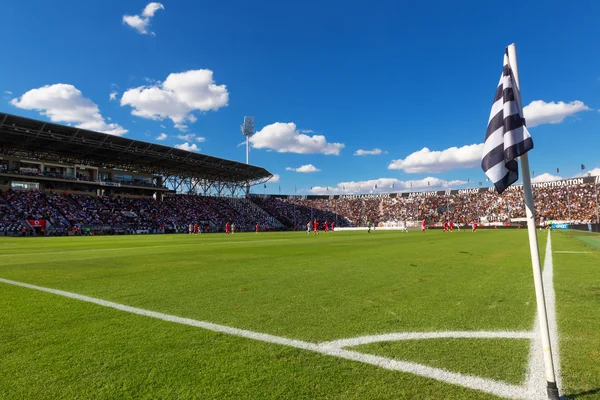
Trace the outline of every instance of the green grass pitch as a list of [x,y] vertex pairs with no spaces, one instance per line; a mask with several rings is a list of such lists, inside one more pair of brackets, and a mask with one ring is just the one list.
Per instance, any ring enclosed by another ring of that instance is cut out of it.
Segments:
[[[283,233],[44,238],[0,238],[0,278],[76,293],[143,309],[313,343],[361,336],[403,332],[474,331],[531,331],[536,310],[527,231],[482,230],[477,232],[337,232],[330,234]],[[497,399],[493,395],[427,378],[277,344],[262,342],[146,317],[31,289],[0,283],[0,399]],[[563,385],[560,391],[580,399],[600,398],[600,236],[581,232],[554,232],[552,238]],[[416,341],[382,342],[356,346],[351,350],[430,366],[518,385],[524,384],[529,354],[529,340],[467,339],[432,339]],[[538,234],[543,263],[547,232]]]

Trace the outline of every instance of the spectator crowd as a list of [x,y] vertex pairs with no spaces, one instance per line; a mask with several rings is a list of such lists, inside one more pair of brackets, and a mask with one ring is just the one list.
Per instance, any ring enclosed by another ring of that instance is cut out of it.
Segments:
[[[258,223],[260,230],[285,229],[303,229],[310,220],[335,222],[337,227],[362,226],[371,223],[416,222],[425,219],[430,226],[449,220],[465,225],[476,219],[482,223],[508,223],[525,215],[522,190],[514,189],[500,195],[491,191],[462,191],[451,194],[430,193],[412,197],[363,196],[334,198],[285,196],[252,196],[248,198],[236,198],[175,194],[166,195],[162,202],[151,198],[111,197],[69,193],[15,190],[0,193],[0,232],[15,232],[32,231],[27,220],[46,220],[51,234],[63,234],[73,232],[108,230],[115,232],[188,232],[189,224],[199,224],[204,230],[222,231],[227,223],[234,225],[236,230],[253,231]],[[581,223],[597,222],[597,189],[592,182],[580,185],[534,188],[536,216],[547,220]]]

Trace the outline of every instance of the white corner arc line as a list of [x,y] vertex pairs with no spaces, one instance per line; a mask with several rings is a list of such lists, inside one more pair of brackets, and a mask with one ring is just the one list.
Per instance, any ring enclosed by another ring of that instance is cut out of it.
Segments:
[[384,357],[347,350],[329,343],[318,344],[271,335],[182,317],[146,310],[92,297],[0,278],[0,282],[7,284],[54,294],[130,313],[166,321],[200,328],[216,332],[259,341],[287,346],[315,352],[321,354],[364,363],[390,370],[404,372],[460,386],[511,399],[524,399],[524,387],[479,377],[465,375],[416,363],[391,359]]

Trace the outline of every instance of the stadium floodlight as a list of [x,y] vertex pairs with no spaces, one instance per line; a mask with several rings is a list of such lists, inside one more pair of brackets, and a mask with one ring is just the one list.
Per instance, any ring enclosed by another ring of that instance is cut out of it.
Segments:
[[246,164],[249,164],[249,138],[253,136],[255,132],[254,131],[254,117],[252,116],[245,116],[244,119],[243,125],[240,126],[242,134],[246,137]]

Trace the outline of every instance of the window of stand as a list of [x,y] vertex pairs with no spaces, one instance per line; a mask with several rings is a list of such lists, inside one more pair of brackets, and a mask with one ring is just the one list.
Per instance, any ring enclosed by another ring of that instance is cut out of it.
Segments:
[[39,190],[39,183],[37,182],[18,182],[14,181],[12,182],[11,183],[11,187],[12,189],[21,190]]

